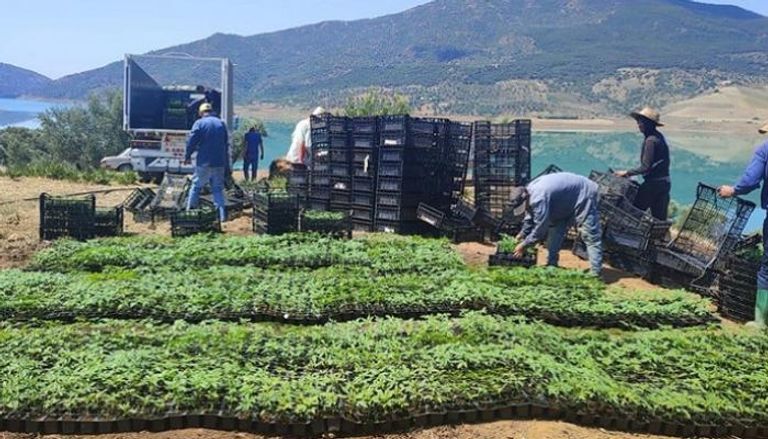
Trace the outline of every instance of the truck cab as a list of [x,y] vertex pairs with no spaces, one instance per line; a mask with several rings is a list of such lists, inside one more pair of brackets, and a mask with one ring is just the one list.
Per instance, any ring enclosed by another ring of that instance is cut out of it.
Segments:
[[181,54],[161,55],[126,55],[124,67],[124,129],[131,137],[131,165],[142,181],[161,180],[165,173],[190,174],[194,172],[194,154],[190,164],[184,164],[186,140],[194,122],[199,118],[198,111],[200,105],[205,102],[211,103],[216,113],[227,125],[228,129],[233,130],[232,65],[228,58],[202,58]]

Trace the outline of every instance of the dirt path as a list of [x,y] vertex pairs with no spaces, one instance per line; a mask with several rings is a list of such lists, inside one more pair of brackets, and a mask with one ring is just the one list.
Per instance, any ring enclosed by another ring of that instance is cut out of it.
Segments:
[[[531,421],[506,421],[497,423],[440,427],[401,434],[372,436],[359,439],[665,439],[666,437],[613,432],[600,429],[590,429],[570,424],[559,422]],[[195,429],[158,433],[149,432],[95,436],[100,439],[266,439],[262,436],[240,433],[222,432]],[[0,439],[31,439],[35,438],[56,439],[88,439],[94,436],[43,436],[7,433],[0,433]]]

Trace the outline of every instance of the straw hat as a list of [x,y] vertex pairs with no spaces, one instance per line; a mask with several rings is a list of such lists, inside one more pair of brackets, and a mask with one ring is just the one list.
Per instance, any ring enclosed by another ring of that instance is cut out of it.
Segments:
[[768,134],[768,122],[766,122],[766,124],[762,126],[762,127],[758,129],[758,132],[761,134]]
[[661,121],[660,114],[659,112],[649,107],[646,107],[641,110],[630,113],[630,116],[637,120],[639,118],[643,118],[652,122],[658,127],[662,127],[665,125]]

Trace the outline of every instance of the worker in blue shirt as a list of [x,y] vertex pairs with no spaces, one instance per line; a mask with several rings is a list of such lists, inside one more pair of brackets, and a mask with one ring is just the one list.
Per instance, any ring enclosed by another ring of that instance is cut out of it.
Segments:
[[515,251],[516,257],[522,257],[526,248],[534,245],[548,236],[548,266],[558,266],[559,254],[568,228],[575,223],[586,246],[592,273],[600,276],[602,269],[602,234],[599,213],[599,191],[596,183],[582,176],[565,172],[541,176],[530,183],[524,188],[517,188],[512,195],[513,216],[520,218],[524,216],[523,228],[517,238],[522,240]]
[[185,163],[189,164],[193,153],[197,152],[195,170],[192,185],[187,203],[187,210],[198,206],[201,190],[206,184],[210,184],[214,199],[215,206],[219,213],[220,221],[224,221],[226,217],[225,207],[226,201],[224,193],[225,177],[229,168],[229,157],[228,132],[225,123],[214,114],[212,105],[204,102],[200,107],[201,118],[194,123],[186,146]]
[[[762,209],[768,209],[768,140],[757,148],[743,175],[735,187],[731,186],[723,186],[719,188],[720,196],[726,198],[748,194],[760,187],[762,182],[761,205]],[[755,320],[747,325],[762,329],[766,327],[768,320],[768,253],[765,253],[768,248],[768,217],[763,223],[763,235],[764,253],[758,273],[755,315]],[[760,134],[768,134],[768,123],[758,130]]]
[[258,164],[259,160],[264,158],[264,151],[262,135],[256,127],[252,127],[244,137],[245,148],[243,154],[243,171],[245,181],[255,180],[257,176]]

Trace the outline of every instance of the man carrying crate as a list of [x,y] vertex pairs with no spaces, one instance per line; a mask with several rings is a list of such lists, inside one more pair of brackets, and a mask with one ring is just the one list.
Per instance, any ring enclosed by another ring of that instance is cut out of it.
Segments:
[[[768,209],[768,170],[768,140],[757,148],[743,175],[735,187],[726,185],[719,188],[719,195],[724,198],[729,198],[736,196],[747,195],[762,185],[761,200],[762,209]],[[753,322],[748,323],[749,326],[765,329],[768,322],[768,253],[765,253],[768,248],[768,216],[763,225],[763,236],[764,254],[761,261],[761,266],[757,276],[757,288],[755,318]],[[768,134],[768,122],[757,131],[761,134]]]
[[585,177],[570,173],[563,172],[539,177],[523,188],[517,188],[512,198],[513,214],[519,218],[524,216],[523,228],[518,238],[522,240],[515,251],[516,257],[523,257],[526,248],[544,239],[549,231],[548,244],[548,266],[558,266],[560,251],[569,226],[575,223],[583,240],[586,244],[592,273],[599,276],[602,270],[602,234],[599,213],[599,192],[598,185]]
[[214,114],[212,105],[204,102],[200,107],[201,118],[194,123],[187,144],[185,156],[185,164],[190,163],[192,154],[197,151],[195,172],[192,181],[192,185],[187,203],[187,210],[197,207],[202,189],[206,184],[210,183],[214,199],[214,203],[222,223],[226,218],[225,206],[227,201],[224,192],[226,175],[229,168],[229,155],[228,132],[225,123]]

